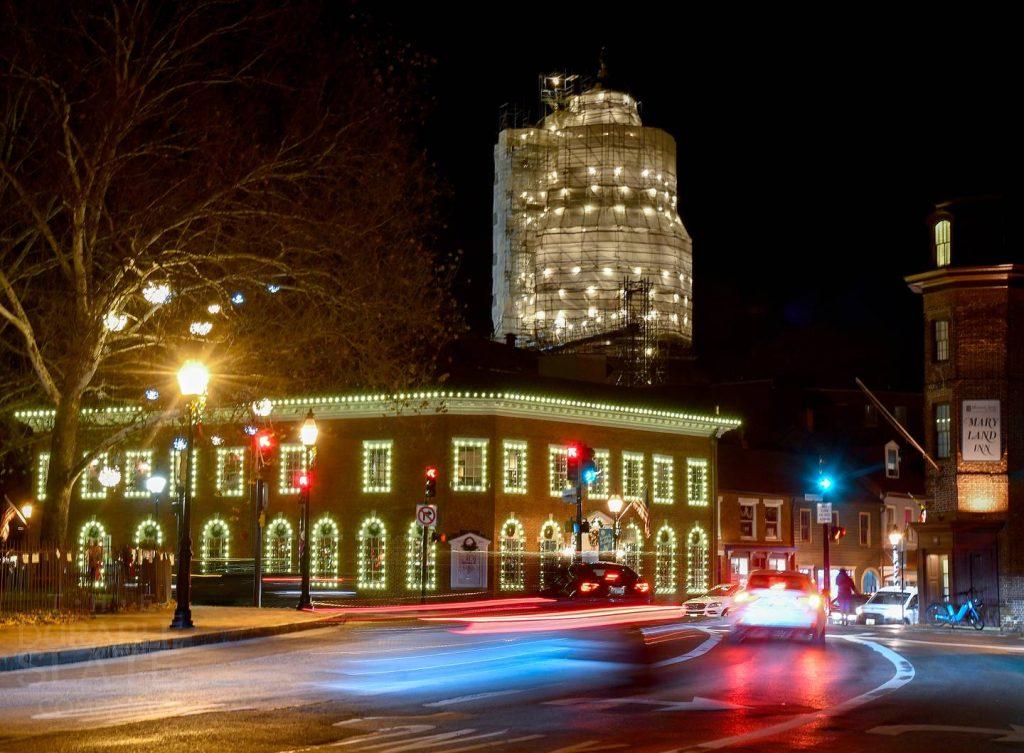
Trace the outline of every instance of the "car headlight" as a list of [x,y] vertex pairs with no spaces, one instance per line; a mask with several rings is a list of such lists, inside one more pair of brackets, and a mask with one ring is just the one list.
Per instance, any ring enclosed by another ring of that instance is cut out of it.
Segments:
[[717,608],[721,606],[721,603],[717,602],[707,603],[707,608],[712,609]]
[[857,606],[855,610],[855,613],[859,615],[863,613],[863,606]]

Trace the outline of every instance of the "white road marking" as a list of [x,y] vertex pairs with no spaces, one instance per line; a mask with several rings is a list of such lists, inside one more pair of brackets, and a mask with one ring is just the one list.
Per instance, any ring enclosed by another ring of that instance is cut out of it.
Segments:
[[797,716],[789,720],[768,726],[746,733],[695,744],[686,749],[714,749],[727,747],[757,739],[773,736],[814,722],[845,713],[883,695],[897,690],[913,680],[915,675],[915,670],[912,664],[903,657],[885,646],[853,636],[844,635],[839,637],[847,641],[864,646],[878,653],[893,665],[895,672],[889,680],[873,689],[828,708]]
[[960,726],[919,724],[910,725],[896,725],[875,727],[867,731],[871,733],[892,736],[908,733],[926,732],[939,733],[960,733],[991,736],[998,735],[990,742],[1009,742],[1024,743],[1024,726],[1010,724],[1010,730],[1003,728],[987,728]]
[[540,734],[534,734],[502,740],[475,744],[445,749],[445,753],[463,753],[474,750],[504,745],[511,745],[516,743],[539,739],[544,736]]
[[520,693],[524,691],[520,689],[510,689],[508,690],[494,691],[484,692],[451,698],[424,704],[427,707],[443,707],[487,698]]
[[629,747],[624,743],[614,743],[595,740],[588,740],[583,742],[559,748],[549,753],[579,753],[604,750],[608,750]]
[[682,655],[663,660],[652,665],[655,669],[676,664],[697,658],[701,656],[709,651],[722,640],[721,635],[713,634],[708,631],[703,629],[698,629],[708,634],[708,638],[698,646],[690,651]]
[[1006,646],[995,644],[984,644],[949,642],[928,641],[916,639],[908,639],[895,636],[890,637],[881,637],[875,638],[875,640],[904,643],[927,645],[941,649],[947,647],[967,648],[1018,653],[1024,652],[1024,647],[1020,646]]
[[688,701],[651,698],[643,696],[625,696],[609,698],[593,698],[583,697],[558,699],[553,701],[545,702],[545,705],[570,706],[575,710],[602,711],[618,706],[637,704],[659,707],[657,711],[717,711],[743,709],[748,707],[719,700],[695,696]]
[[393,747],[367,746],[360,750],[368,750],[379,747],[378,753],[405,753],[409,751],[415,751],[447,745],[449,741],[455,738],[461,738],[456,742],[465,742],[490,738],[503,735],[508,732],[508,728],[492,732],[466,736],[476,730],[470,728],[427,736],[418,739],[414,739]]

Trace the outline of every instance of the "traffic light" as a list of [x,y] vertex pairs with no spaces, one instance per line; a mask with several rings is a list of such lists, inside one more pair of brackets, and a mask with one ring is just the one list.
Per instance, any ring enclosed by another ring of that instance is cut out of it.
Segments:
[[566,449],[566,475],[567,483],[572,486],[576,486],[579,482],[579,477],[581,457],[581,447],[576,444],[569,444]]
[[841,539],[846,536],[846,528],[841,526],[830,526],[830,538],[833,542],[837,542]]
[[425,470],[425,475],[424,498],[429,500],[436,497],[436,486],[438,474],[438,468],[429,465]]
[[591,447],[578,443],[567,445],[566,451],[567,467],[567,482],[573,486],[581,484],[592,484],[597,478],[597,468],[594,460],[595,452]]
[[430,538],[433,543],[447,543],[447,537],[445,533],[437,531],[438,530],[431,528]]
[[311,486],[311,477],[309,473],[304,471],[297,474],[296,481],[296,486],[303,491],[308,491]]
[[264,466],[271,462],[274,450],[277,444],[274,432],[270,430],[260,430],[253,437],[253,446],[258,466]]

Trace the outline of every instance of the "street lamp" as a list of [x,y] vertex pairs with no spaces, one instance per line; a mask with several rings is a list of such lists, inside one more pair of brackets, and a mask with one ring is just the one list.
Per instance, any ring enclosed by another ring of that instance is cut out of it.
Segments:
[[186,469],[178,543],[178,565],[175,613],[170,628],[193,628],[190,604],[192,544],[190,520],[191,490],[194,470],[193,465],[195,428],[204,407],[210,376],[207,366],[196,360],[187,360],[177,374],[181,395],[188,400],[188,437],[185,452]]
[[160,495],[164,492],[167,484],[167,480],[164,476],[158,475],[151,475],[146,482],[146,487],[151,495],[154,506],[154,520],[159,522],[159,507],[158,507]]
[[311,469],[315,447],[319,431],[311,408],[299,430],[300,440],[304,448],[304,472],[300,479],[300,504],[301,508],[299,538],[299,546],[301,589],[297,610],[312,609],[310,594],[310,558],[309,533]]
[[27,522],[32,516],[33,511],[33,507],[32,503],[28,502],[23,504],[20,512]]
[[609,511],[613,517],[613,549],[615,553],[615,559],[618,560],[618,541],[620,533],[619,522],[619,517],[623,509],[624,501],[620,495],[613,495],[609,497],[607,504]]

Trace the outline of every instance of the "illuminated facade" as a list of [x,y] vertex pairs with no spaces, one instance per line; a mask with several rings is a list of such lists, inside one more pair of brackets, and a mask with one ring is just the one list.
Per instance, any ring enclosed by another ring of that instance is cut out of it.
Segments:
[[[663,596],[681,595],[713,578],[713,557],[707,550],[713,534],[717,437],[740,424],[732,418],[618,402],[508,392],[425,392],[397,396],[365,395],[275,399],[269,418],[280,442],[268,465],[259,470],[270,487],[263,542],[266,573],[295,573],[299,506],[292,475],[302,470],[304,454],[295,443],[299,425],[311,408],[321,429],[316,451],[311,498],[313,574],[318,583],[340,579],[371,598],[409,598],[420,586],[418,526],[414,524],[415,502],[422,500],[425,467],[437,467],[438,531],[453,539],[459,532],[473,532],[490,541],[487,591],[508,594],[536,592],[560,563],[572,541],[573,506],[563,502],[565,446],[576,441],[594,447],[602,474],[587,495],[583,512],[594,527],[584,539],[585,558],[618,559],[638,568]],[[197,571],[211,573],[238,567],[235,561],[252,558],[250,484],[257,467],[250,455],[232,457],[243,433],[232,412],[207,411],[203,435],[224,437],[230,449],[203,441],[194,448],[197,469],[193,513]],[[123,485],[109,490],[105,498],[73,497],[71,522],[77,531],[85,523],[103,526],[105,550],[176,528],[170,505],[162,503],[154,520],[152,502],[125,496]],[[618,551],[613,547],[607,504],[610,493],[646,501],[650,510],[649,529],[632,511],[623,519]],[[427,590],[443,593],[451,590],[451,546],[432,541],[428,549]],[[155,472],[167,472],[160,459],[186,460],[186,452],[167,452],[175,434],[170,429],[149,447],[156,462]],[[44,428],[51,415],[44,411],[22,414],[29,423]],[[123,450],[112,449],[106,462],[119,467],[127,459]],[[245,495],[237,495],[236,468],[246,468]]]
[[1012,229],[1020,227],[1010,200],[985,200],[941,204],[931,219],[929,270],[906,278],[911,290],[923,296],[925,359],[924,367],[926,447],[939,468],[928,467],[927,481],[930,504],[925,522],[916,525],[920,543],[918,553],[919,581],[927,592],[923,601],[960,598],[956,594],[973,587],[986,603],[987,622],[1019,627],[1024,618],[1024,437],[1018,429],[1024,413],[1024,259],[1018,246],[1006,245]]

